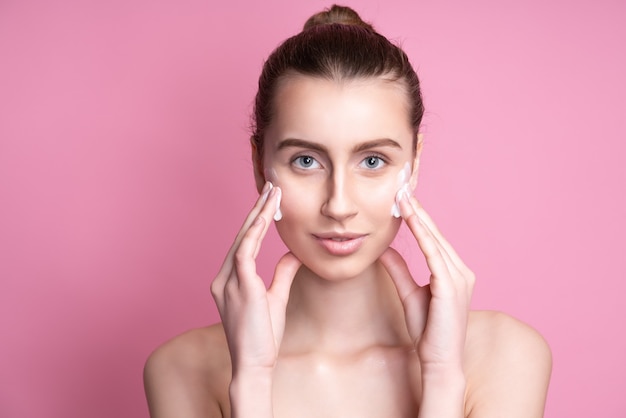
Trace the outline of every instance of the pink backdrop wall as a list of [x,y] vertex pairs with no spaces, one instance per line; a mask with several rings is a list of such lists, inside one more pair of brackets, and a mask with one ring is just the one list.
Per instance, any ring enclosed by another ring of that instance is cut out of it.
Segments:
[[[248,115],[261,63],[279,41],[296,32],[310,14],[330,4],[326,2],[236,1],[231,2],[119,0],[111,2],[3,0],[0,5],[0,417],[147,417],[141,378],[143,362],[154,347],[182,331],[218,320],[208,286],[255,195],[247,142]],[[425,121],[426,145],[418,195],[478,277],[474,308],[504,310],[533,325],[548,339],[555,355],[546,417],[626,417],[625,257],[626,171],[626,61],[624,53],[626,4],[622,1],[449,1],[351,0],[347,2],[389,36],[402,42],[421,75],[428,112]],[[262,253],[261,271],[267,274],[284,248],[272,232]],[[419,254],[406,256],[420,269]],[[400,237],[399,246],[406,249],[410,241]]]

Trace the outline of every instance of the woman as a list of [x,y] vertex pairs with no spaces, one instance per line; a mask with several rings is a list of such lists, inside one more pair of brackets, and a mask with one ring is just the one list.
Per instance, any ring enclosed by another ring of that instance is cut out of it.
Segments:
[[[264,66],[255,103],[254,130],[251,140],[256,181],[260,196],[241,228],[211,288],[223,323],[185,333],[159,347],[149,358],[145,370],[145,386],[152,418],[161,417],[541,417],[551,369],[551,354],[545,342],[533,329],[501,313],[468,311],[475,278],[412,194],[417,182],[422,142],[419,128],[423,113],[419,81],[404,52],[377,33],[349,8],[335,6],[310,18],[301,33],[285,41],[270,56]],[[399,253],[389,247],[403,221],[407,223],[431,271],[429,286],[417,285]],[[272,220],[289,251],[278,263],[269,290],[256,272],[255,260]]]

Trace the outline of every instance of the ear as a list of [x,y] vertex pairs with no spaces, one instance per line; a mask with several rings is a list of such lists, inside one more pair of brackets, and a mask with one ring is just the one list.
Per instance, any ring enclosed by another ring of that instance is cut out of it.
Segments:
[[258,155],[258,150],[256,145],[251,138],[250,142],[251,144],[251,158],[253,166],[255,181],[258,193],[260,194],[263,188],[266,181],[263,168],[262,166],[262,162]]
[[423,145],[423,134],[418,132],[417,137],[416,148],[415,153],[415,157],[413,161],[411,176],[409,182],[410,187],[413,192],[416,188],[418,183],[419,167],[419,163],[422,149]]

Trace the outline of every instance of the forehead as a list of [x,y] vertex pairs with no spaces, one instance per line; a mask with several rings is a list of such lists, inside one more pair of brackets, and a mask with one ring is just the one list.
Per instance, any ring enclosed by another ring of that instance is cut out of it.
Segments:
[[408,147],[412,142],[412,128],[409,121],[407,96],[401,83],[380,78],[371,78],[337,81],[299,75],[292,75],[282,80],[277,89],[274,101],[272,122],[268,128],[266,140],[275,141],[287,138],[297,138],[309,140],[336,143],[340,141],[364,141],[380,138],[391,138],[402,143],[409,140]]

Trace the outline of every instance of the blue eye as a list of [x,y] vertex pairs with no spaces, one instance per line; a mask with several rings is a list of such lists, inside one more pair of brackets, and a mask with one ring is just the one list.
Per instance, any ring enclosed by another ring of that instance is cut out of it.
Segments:
[[306,169],[317,168],[321,165],[312,157],[307,155],[303,155],[305,156],[300,156],[295,158],[294,160],[294,164],[300,168]]
[[366,168],[371,169],[378,169],[382,167],[385,163],[385,161],[380,157],[374,155],[370,156],[369,156],[362,161],[362,165]]

